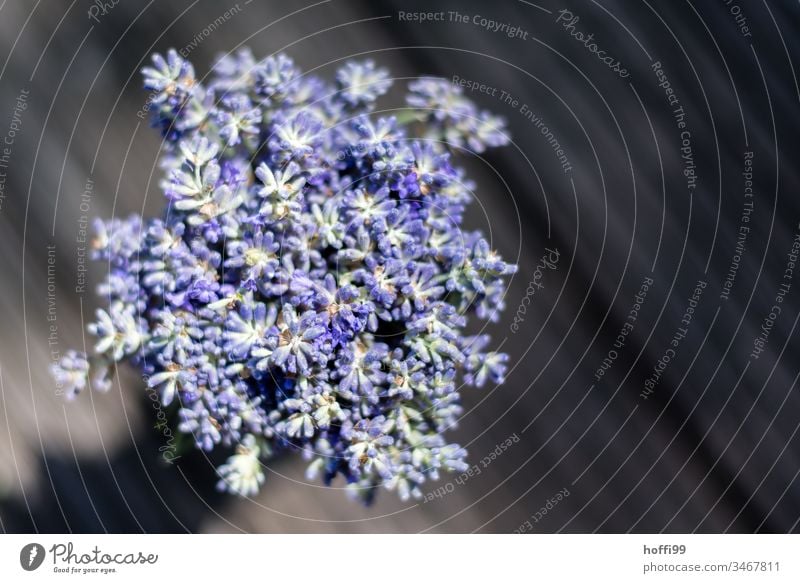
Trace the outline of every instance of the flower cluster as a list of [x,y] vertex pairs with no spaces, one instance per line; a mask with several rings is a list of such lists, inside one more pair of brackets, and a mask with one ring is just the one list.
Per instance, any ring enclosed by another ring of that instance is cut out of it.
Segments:
[[370,61],[343,65],[332,84],[301,73],[286,55],[257,60],[247,50],[219,59],[207,83],[196,79],[192,65],[172,50],[143,70],[146,88],[153,93],[154,124],[163,132],[166,208],[163,218],[97,221],[94,254],[109,270],[97,293],[108,302],[88,328],[95,341],[92,356],[70,351],[52,370],[71,397],[88,385],[107,390],[115,363],[126,360],[137,366],[165,405],[175,408],[178,430],[191,436],[199,449],[235,448],[235,454],[218,469],[221,489],[252,496],[265,480],[261,460],[293,448],[309,460],[309,477],[320,473],[327,484],[340,475],[367,501],[380,484],[406,498],[421,496],[420,485],[443,470],[464,471],[465,449],[446,442],[443,433],[454,426],[460,414],[458,384],[502,383],[507,356],[488,350],[489,336],[465,334],[469,314],[491,322],[503,306],[504,277],[517,269],[503,261],[479,233],[460,229],[472,186],[450,160],[450,151],[507,144],[502,120],[479,110],[446,80],[425,78],[409,85],[407,123],[373,114],[375,103],[392,85],[388,73]]

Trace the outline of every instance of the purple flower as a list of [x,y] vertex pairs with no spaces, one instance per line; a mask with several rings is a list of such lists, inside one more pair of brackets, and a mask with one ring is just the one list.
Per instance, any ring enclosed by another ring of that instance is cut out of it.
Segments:
[[156,95],[151,99],[152,103],[163,103],[171,99],[184,97],[190,93],[195,83],[194,69],[190,63],[179,56],[175,49],[169,49],[166,59],[157,53],[152,56],[153,66],[142,68],[145,89],[154,91]]
[[325,484],[340,476],[367,502],[381,484],[404,499],[421,496],[420,486],[443,471],[464,471],[466,451],[444,438],[462,414],[458,386],[503,382],[508,356],[492,351],[488,335],[468,336],[465,330],[499,317],[507,277],[515,272],[478,232],[464,231],[461,225],[475,186],[452,161],[461,149],[481,150],[508,142],[502,120],[476,108],[457,87],[442,79],[424,78],[411,83],[407,101],[418,124],[406,126],[397,119],[370,113],[392,84],[388,72],[371,61],[344,64],[332,83],[302,72],[283,54],[258,60],[247,48],[218,59],[209,76],[198,81],[191,65],[172,50],[142,71],[151,97],[153,122],[165,135],[162,188],[167,202],[163,217],[144,220],[136,217],[97,222],[92,257],[102,263],[104,277],[97,290],[104,304],[88,328],[94,342],[92,355],[69,351],[51,368],[54,378],[69,399],[88,385],[107,391],[114,362],[126,360],[138,368],[163,405],[177,410],[177,430],[192,436],[196,448],[234,450],[218,471],[218,488],[242,496],[253,496],[265,481],[261,461],[281,451],[300,450],[310,463],[309,475],[321,474]]
[[369,420],[361,420],[350,431],[352,444],[347,451],[349,455],[349,465],[351,470],[368,474],[375,473],[384,479],[392,478],[391,459],[386,450],[394,443],[394,439],[389,435],[385,433],[387,426],[386,420],[382,415]]
[[325,324],[327,314],[319,315],[312,311],[308,311],[299,316],[293,306],[285,304],[277,325],[277,346],[273,352],[271,358],[272,364],[289,373],[298,373],[307,374],[312,364],[321,362],[327,359],[324,351],[320,350],[320,339],[327,331]]
[[65,353],[59,360],[51,366],[51,372],[59,389],[62,390],[67,399],[72,399],[86,387],[88,383],[88,375],[90,366],[85,354],[70,350]]
[[444,79],[432,78],[427,77],[411,83],[407,103],[419,111],[419,119],[425,122],[427,127],[426,138],[443,141],[453,148],[468,148],[480,154],[488,147],[502,146],[509,143],[509,138],[505,125],[505,120],[486,111],[479,111],[473,103],[463,96],[462,88]]
[[294,158],[299,159],[311,155],[321,142],[321,136],[322,126],[318,118],[313,114],[302,111],[301,112],[276,123],[274,131],[274,136],[270,141],[270,145],[275,152],[276,158],[281,160]]
[[361,63],[350,61],[336,72],[336,80],[340,91],[339,96],[348,106],[354,107],[373,103],[379,97],[388,91],[391,83],[387,69],[376,68],[374,61],[368,60]]
[[220,106],[216,111],[215,119],[220,129],[220,136],[226,140],[227,147],[232,147],[242,142],[243,138],[255,137],[259,132],[260,124],[262,117],[261,110],[253,106],[250,100],[245,95],[235,94],[223,99]]

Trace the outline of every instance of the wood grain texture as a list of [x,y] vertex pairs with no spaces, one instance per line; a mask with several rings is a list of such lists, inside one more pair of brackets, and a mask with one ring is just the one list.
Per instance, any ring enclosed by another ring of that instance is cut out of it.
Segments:
[[[7,532],[511,532],[565,487],[571,493],[533,527],[534,532],[797,531],[800,514],[800,405],[796,332],[800,275],[770,336],[767,354],[754,361],[748,355],[774,300],[800,220],[798,160],[798,6],[779,1],[745,5],[752,38],[744,37],[722,3],[659,3],[657,15],[645,2],[578,2],[571,8],[599,45],[628,65],[632,76],[623,80],[603,66],[548,13],[523,2],[394,2],[332,1],[287,17],[308,3],[240,2],[238,14],[217,20],[234,5],[212,1],[138,2],[123,0],[96,23],[87,19],[87,3],[5,1],[0,13],[0,136],[5,132],[20,90],[31,92],[13,147],[0,214],[0,377],[0,528]],[[492,331],[515,365],[505,386],[463,392],[466,413],[456,435],[476,465],[512,433],[521,441],[440,500],[405,504],[386,492],[368,509],[350,501],[339,491],[305,481],[303,461],[289,457],[270,463],[265,487],[253,501],[216,494],[212,465],[220,456],[185,455],[174,468],[157,461],[162,437],[135,373],[125,369],[109,395],[87,394],[65,406],[47,373],[51,350],[83,345],[82,324],[98,305],[92,294],[76,295],[75,242],[87,178],[92,180],[91,216],[159,213],[158,137],[138,115],[146,100],[137,72],[152,51],[185,46],[200,37],[189,55],[202,75],[216,54],[246,43],[259,56],[286,49],[302,67],[330,77],[338,60],[367,52],[399,78],[431,74],[472,79],[513,95],[517,106],[483,93],[474,99],[508,119],[515,145],[465,162],[478,185],[467,223],[490,232],[494,246],[521,265],[507,293],[507,311]],[[729,301],[718,297],[734,253],[741,216],[743,152],[753,150],[756,193],[753,221]],[[473,24],[400,22],[397,10],[455,10],[522,27],[531,34],[523,41]],[[677,121],[651,65],[660,60],[687,114],[699,187],[688,196]],[[708,283],[687,334],[648,400],[639,394],[674,337],[698,280]],[[593,376],[612,347],[645,277],[654,281],[632,333],[602,381]],[[509,328],[546,247],[561,250],[558,268],[546,273],[517,334]],[[566,175],[544,133],[520,109],[522,103],[542,118],[567,154],[574,170]],[[56,322],[48,321],[48,244],[56,248]],[[54,322],[57,344],[47,343]]]

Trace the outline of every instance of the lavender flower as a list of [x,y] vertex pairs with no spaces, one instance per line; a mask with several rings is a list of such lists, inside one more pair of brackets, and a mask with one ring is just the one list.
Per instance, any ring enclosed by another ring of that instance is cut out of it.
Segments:
[[220,479],[218,485],[219,489],[228,491],[243,496],[252,496],[256,494],[265,479],[259,459],[259,449],[255,442],[254,435],[247,435],[237,449],[237,453],[230,457],[228,461],[217,469]]
[[487,147],[505,146],[510,140],[505,131],[505,123],[503,119],[486,111],[479,111],[475,105],[464,96],[462,88],[444,79],[426,77],[409,84],[410,93],[407,98],[407,103],[419,111],[419,119],[425,122],[426,137],[445,141],[454,146],[469,148],[479,153],[484,151]]
[[367,502],[380,484],[405,499],[421,496],[421,484],[445,471],[464,471],[466,451],[443,437],[461,415],[458,379],[477,386],[503,382],[508,356],[489,350],[490,337],[465,335],[470,318],[494,320],[503,305],[504,278],[517,269],[502,260],[479,233],[461,232],[460,225],[473,185],[450,160],[463,147],[479,151],[508,142],[502,120],[479,110],[446,80],[427,78],[412,82],[407,100],[420,124],[405,127],[394,118],[370,115],[376,101],[392,86],[389,74],[371,62],[345,64],[336,74],[334,85],[301,73],[283,54],[259,61],[246,49],[218,60],[206,84],[196,80],[192,66],[172,50],[144,69],[145,87],[154,93],[153,123],[165,136],[163,189],[168,203],[164,217],[144,220],[136,217],[97,222],[93,256],[109,269],[97,292],[108,302],[88,328],[94,340],[92,355],[69,351],[51,370],[69,399],[88,385],[107,391],[114,362],[128,361],[139,369],[164,406],[177,411],[177,430],[191,436],[197,449],[236,449],[218,471],[220,489],[252,497],[265,481],[261,461],[281,451],[301,451],[310,462],[308,476],[321,475],[326,484],[340,476]]
[[350,106],[356,107],[362,105],[373,103],[377,98],[386,93],[391,85],[389,78],[388,71],[376,67],[373,61],[369,60],[364,62],[348,62],[337,72],[336,77],[337,83],[340,89],[340,98]]
[[89,362],[87,360],[85,355],[72,350],[65,353],[58,362],[51,365],[51,372],[59,388],[64,388],[66,399],[72,399],[86,387],[88,383]]

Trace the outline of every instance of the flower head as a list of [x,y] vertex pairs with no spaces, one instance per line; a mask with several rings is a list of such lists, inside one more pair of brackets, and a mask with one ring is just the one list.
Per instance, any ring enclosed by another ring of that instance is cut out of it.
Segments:
[[235,451],[218,469],[220,490],[252,497],[264,483],[263,460],[278,452],[299,450],[310,460],[309,475],[321,475],[326,484],[340,476],[368,502],[381,484],[405,499],[421,496],[421,485],[445,471],[464,471],[466,451],[444,437],[462,415],[458,387],[462,381],[479,386],[503,381],[508,357],[490,349],[490,337],[465,334],[474,319],[495,320],[503,305],[504,279],[515,271],[479,233],[461,230],[474,186],[453,161],[461,148],[478,151],[507,142],[502,120],[476,108],[459,89],[443,79],[424,78],[411,83],[407,101],[419,123],[405,128],[396,118],[371,114],[376,101],[391,87],[388,72],[371,61],[345,63],[331,83],[301,73],[289,58],[280,54],[259,61],[248,49],[220,58],[205,83],[195,79],[193,66],[172,50],[144,69],[145,87],[153,93],[153,121],[165,137],[163,190],[168,202],[163,217],[115,219],[97,223],[92,256],[103,263],[106,274],[97,291],[106,302],[88,328],[94,342],[92,355],[69,351],[51,368],[57,383],[70,398],[90,384],[105,391],[115,362],[128,360],[143,373],[149,393],[175,412],[177,428],[205,452],[224,447]]
[[240,496],[253,496],[258,492],[265,479],[259,458],[259,447],[256,445],[254,435],[247,435],[243,441],[237,448],[237,453],[229,458],[226,463],[219,467],[217,471],[220,478],[218,489],[225,490]]
[[372,60],[362,62],[349,62],[337,71],[336,78],[340,91],[340,96],[343,101],[351,106],[370,104],[387,91],[391,85],[387,69],[377,68]]

